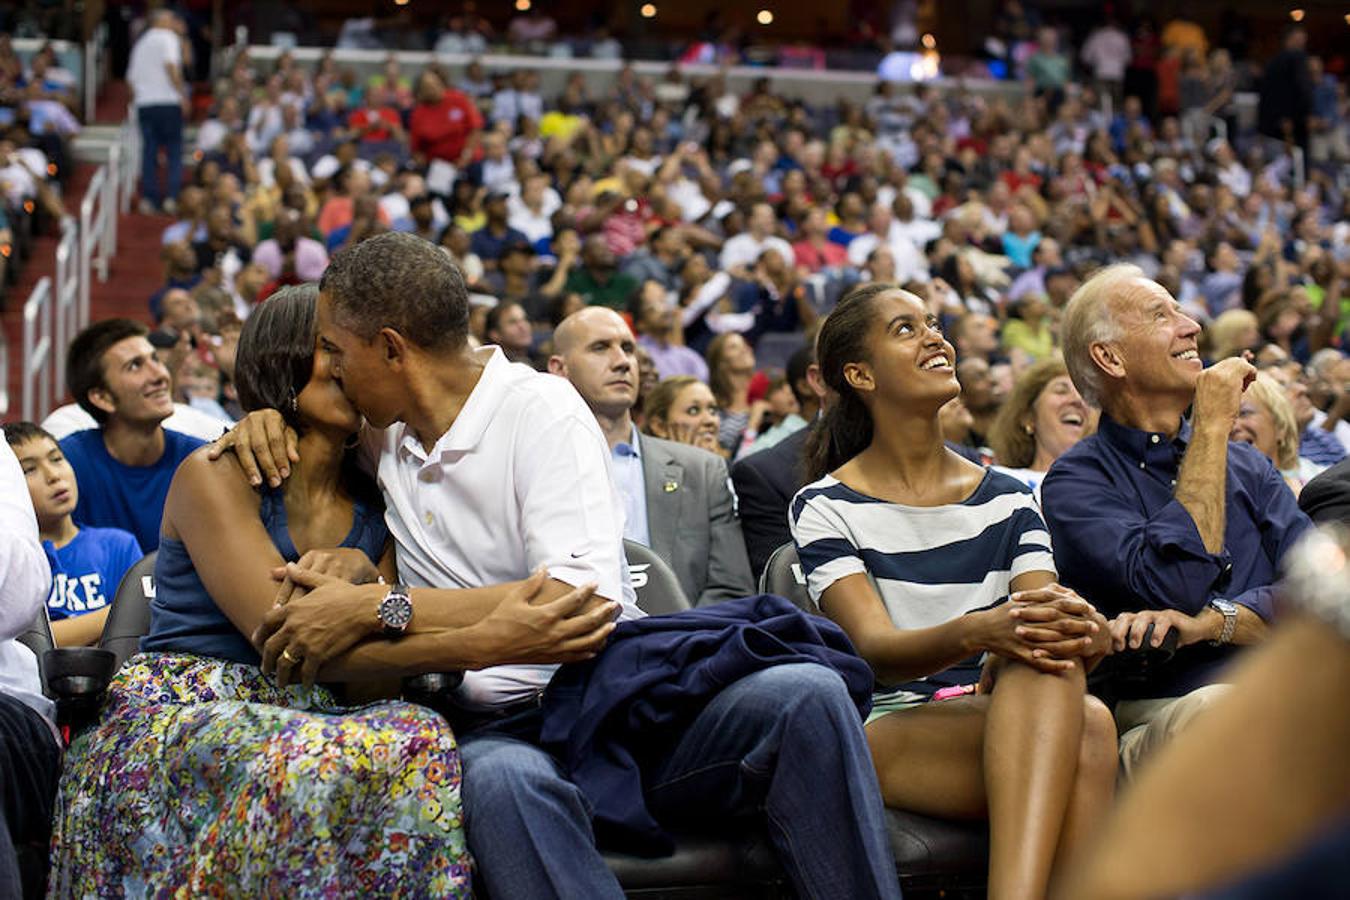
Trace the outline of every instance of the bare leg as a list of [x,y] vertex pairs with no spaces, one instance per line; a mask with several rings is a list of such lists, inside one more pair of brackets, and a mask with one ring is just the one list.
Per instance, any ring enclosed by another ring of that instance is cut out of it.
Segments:
[[1083,729],[1085,677],[1081,667],[1062,675],[1045,674],[1015,663],[1003,668],[994,690],[987,722],[984,761],[990,813],[991,845],[989,896],[992,900],[1014,897],[1041,898],[1045,897],[1074,778]]
[[1114,795],[1118,757],[1116,731],[1113,717],[1109,709],[1096,697],[1088,696],[1084,699],[1084,719],[1075,779],[1067,807],[1055,860],[1055,873],[1066,871],[1069,863],[1102,825],[1110,813]]
[[[1072,807],[1085,831],[1095,820],[1094,804],[1102,803],[1100,787],[1078,807],[1071,803],[1079,760],[1084,757],[1084,677],[1081,669],[1067,675],[1048,675],[1011,663],[1001,671],[992,696],[940,702],[880,719],[866,729],[886,805],[938,816],[974,818],[987,814],[991,824],[990,899],[1041,898],[1046,894],[1066,815]],[[1090,730],[1093,760],[1101,752],[1114,761],[1114,731],[1105,742],[1095,714]],[[1103,778],[1098,761],[1090,782],[1096,786]]]

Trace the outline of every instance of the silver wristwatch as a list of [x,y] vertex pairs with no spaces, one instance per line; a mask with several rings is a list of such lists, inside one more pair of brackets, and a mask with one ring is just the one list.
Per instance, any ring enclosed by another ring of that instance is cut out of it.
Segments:
[[1210,642],[1212,646],[1222,646],[1230,644],[1236,627],[1238,612],[1238,606],[1229,600],[1218,598],[1209,600],[1209,607],[1220,613],[1225,618],[1219,638]]
[[406,630],[414,613],[408,586],[400,583],[392,586],[378,606],[377,613],[382,625],[385,636],[390,637],[401,636]]

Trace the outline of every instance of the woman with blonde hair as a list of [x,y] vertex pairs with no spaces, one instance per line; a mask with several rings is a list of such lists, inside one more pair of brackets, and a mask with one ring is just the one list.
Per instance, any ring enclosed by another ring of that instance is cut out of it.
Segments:
[[1057,354],[1033,365],[1023,372],[995,419],[990,431],[989,440],[997,461],[996,468],[1026,483],[1035,493],[1039,502],[1040,483],[1052,463],[1077,442],[1095,431],[1097,415],[1085,402],[1070,378],[1063,358]]
[[1230,434],[1230,440],[1251,444],[1270,459],[1296,497],[1306,483],[1326,468],[1299,455],[1300,435],[1293,409],[1281,385],[1268,374],[1260,373],[1243,394],[1237,416]]
[[718,404],[708,386],[694,376],[671,376],[661,381],[644,400],[644,433],[657,437],[695,446],[714,453],[720,453],[718,442],[719,414]]
[[1205,332],[1209,342],[1208,360],[1212,363],[1231,357],[1239,356],[1245,351],[1253,349],[1260,343],[1260,329],[1258,319],[1254,312],[1244,309],[1231,309],[1220,314]]

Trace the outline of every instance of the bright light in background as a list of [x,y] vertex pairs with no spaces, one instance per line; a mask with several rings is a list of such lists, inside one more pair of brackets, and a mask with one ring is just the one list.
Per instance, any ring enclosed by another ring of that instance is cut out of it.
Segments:
[[657,14],[657,9],[655,5],[651,3],[646,3],[641,7],[639,11],[642,17],[650,19],[655,17]]
[[759,24],[767,26],[773,23],[774,17],[772,12],[767,9],[762,9],[758,11],[756,18]]
[[933,34],[927,33],[922,36],[922,44],[924,48],[931,50],[936,47],[936,40]]
[[395,4],[400,6],[404,6],[408,4],[411,0],[394,0]]
[[1306,12],[1302,9],[1294,9],[1290,11],[1290,18],[1295,22],[1301,22],[1304,18]]
[[516,10],[523,12],[531,9],[531,0],[516,0],[515,5]]

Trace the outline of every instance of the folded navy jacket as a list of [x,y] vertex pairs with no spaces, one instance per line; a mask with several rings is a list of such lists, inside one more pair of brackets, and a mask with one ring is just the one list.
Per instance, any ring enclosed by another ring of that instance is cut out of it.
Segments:
[[685,726],[725,687],[747,675],[779,664],[810,663],[824,665],[840,674],[863,719],[870,710],[874,676],[841,629],[828,620],[803,613],[788,600],[772,595],[758,595],[695,609],[619,623],[605,650],[590,662],[561,666],[542,699],[540,745],[558,759],[593,807],[596,831],[624,849],[653,856],[672,854],[675,844],[645,807],[642,770],[670,753]]

